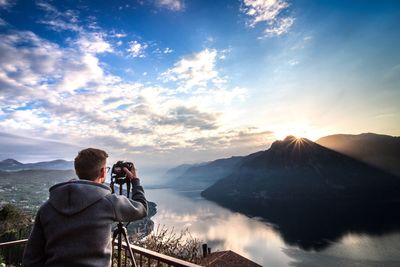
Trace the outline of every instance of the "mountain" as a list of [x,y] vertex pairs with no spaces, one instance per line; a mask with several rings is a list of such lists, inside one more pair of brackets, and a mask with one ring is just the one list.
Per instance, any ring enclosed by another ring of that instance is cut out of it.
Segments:
[[220,159],[213,161],[196,165],[190,167],[180,175],[170,182],[170,186],[171,185],[178,189],[193,190],[203,190],[217,181],[222,178],[228,175],[237,165],[241,161],[243,157],[235,157]]
[[61,170],[74,169],[74,162],[72,161],[67,161],[59,159],[57,160],[50,161],[46,162],[42,162],[32,163],[25,164],[25,168],[30,169],[48,169]]
[[327,136],[319,139],[316,143],[333,150],[362,161],[377,167],[388,171],[400,177],[400,137],[396,137],[371,133],[363,133],[365,134],[354,135],[340,134]]
[[170,169],[164,174],[163,178],[168,179],[172,179],[180,176],[191,167],[194,165],[188,164],[183,164],[176,167]]
[[16,171],[20,170],[37,169],[59,170],[70,170],[74,169],[74,166],[73,161],[67,161],[59,159],[57,160],[43,162],[31,163],[24,164],[13,159],[5,159],[7,160],[0,161],[0,170],[7,171]]
[[6,159],[2,161],[0,161],[0,170],[15,169],[17,169],[22,168],[22,167],[24,164],[17,161],[13,159]]
[[282,141],[275,141],[269,149],[243,158],[234,170],[227,177],[220,180],[202,192],[202,196],[234,211],[240,212],[247,215],[260,217],[279,232],[284,241],[288,244],[307,250],[320,250],[324,249],[350,232],[360,234],[379,235],[400,231],[400,181],[396,176],[305,139],[300,139],[290,136]]
[[264,206],[276,202],[293,203],[297,201],[316,201],[321,202],[379,200],[399,198],[400,194],[400,180],[393,175],[362,162],[324,147],[307,139],[299,139],[289,135],[284,141],[275,141],[268,150],[242,159],[240,163],[230,174],[202,192],[204,197],[235,209],[235,205],[253,206],[255,214]]

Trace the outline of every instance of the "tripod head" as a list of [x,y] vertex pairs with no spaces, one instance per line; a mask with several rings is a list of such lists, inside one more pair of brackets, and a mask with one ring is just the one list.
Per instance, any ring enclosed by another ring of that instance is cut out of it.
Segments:
[[112,193],[115,193],[115,184],[118,184],[119,190],[119,194],[123,196],[123,185],[126,184],[127,186],[126,196],[129,198],[131,186],[131,182],[129,178],[126,175],[124,168],[128,169],[130,171],[134,170],[134,166],[132,162],[119,161],[115,164],[114,164],[111,170],[111,181],[110,186],[112,190]]
[[110,186],[113,194],[114,192],[115,194],[115,184],[117,184],[119,189],[119,195],[123,195],[123,185],[126,184],[126,196],[129,198],[130,195],[131,183],[130,179],[126,177],[115,177],[112,173],[111,177],[111,181]]

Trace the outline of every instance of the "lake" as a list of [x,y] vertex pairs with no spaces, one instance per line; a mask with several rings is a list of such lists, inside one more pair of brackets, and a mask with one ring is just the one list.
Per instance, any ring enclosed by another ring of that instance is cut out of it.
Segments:
[[[214,250],[231,250],[264,266],[270,267],[293,266],[306,267],[310,266],[327,267],[333,266],[366,267],[400,266],[400,252],[399,209],[376,210],[367,216],[358,210],[347,213],[339,213],[328,210],[317,211],[303,207],[296,213],[290,215],[288,209],[281,212],[287,216],[275,212],[274,225],[261,218],[251,218],[220,206],[201,197],[199,191],[177,191],[166,188],[158,188],[160,183],[158,179],[145,179],[143,182],[148,200],[157,203],[157,214],[151,218],[156,225],[164,225],[178,232],[187,228],[192,235],[206,242]],[[54,174],[38,171],[37,177],[29,176],[30,183],[26,183],[27,176],[23,173],[12,173],[13,177],[3,176],[0,185],[0,201],[7,203],[11,202],[27,210],[35,210],[38,204],[47,199],[48,188],[57,181],[50,177]],[[29,200],[28,204],[24,203]]]
[[201,197],[199,191],[176,191],[168,188],[152,189],[145,187],[147,200],[157,203],[157,214],[152,218],[155,223],[155,227],[160,224],[178,231],[188,229],[192,235],[204,241],[211,247],[212,251],[221,250],[231,250],[260,264],[267,267],[296,266],[323,266],[327,267],[334,266],[400,266],[400,231],[391,229],[387,231],[380,224],[376,232],[371,231],[371,223],[365,228],[350,228],[347,232],[344,228],[337,231],[325,225],[320,229],[316,229],[314,224],[309,226],[313,229],[298,229],[298,231],[308,231],[312,234],[314,230],[318,233],[326,231],[332,234],[332,230],[335,234],[341,233],[337,240],[324,240],[320,246],[316,245],[304,249],[304,240],[299,241],[296,246],[296,235],[289,235],[287,229],[281,233],[279,226],[270,224],[261,218],[251,218],[236,212],[229,210]]

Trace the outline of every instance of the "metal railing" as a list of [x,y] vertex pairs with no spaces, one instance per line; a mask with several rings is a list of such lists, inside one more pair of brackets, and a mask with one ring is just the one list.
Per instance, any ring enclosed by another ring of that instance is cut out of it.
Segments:
[[[156,252],[140,247],[130,244],[128,244],[132,249],[134,256],[135,254],[136,263],[138,267],[149,266],[147,267],[154,266],[162,266],[191,267],[200,267],[200,265],[195,264],[182,260],[169,256]],[[123,241],[122,246],[125,251],[125,255],[130,255],[127,251],[127,244]]]
[[12,241],[1,243],[0,244],[0,255],[2,258],[2,262],[7,264],[5,265],[8,266],[20,266],[23,254],[23,249],[28,240],[26,239],[21,239],[23,240]]
[[[155,267],[153,266],[162,267],[166,266],[187,267],[200,267],[200,265],[195,264],[182,260],[169,256],[146,249],[130,244],[123,242],[122,245],[124,251],[124,255],[123,266],[131,266],[131,260],[127,258],[128,252],[128,245],[130,246],[132,250],[138,267]],[[2,255],[3,250],[11,247],[20,246],[25,246],[28,240],[23,238],[22,240],[12,241],[8,242],[0,243],[0,251]],[[7,254],[4,259],[7,263]]]

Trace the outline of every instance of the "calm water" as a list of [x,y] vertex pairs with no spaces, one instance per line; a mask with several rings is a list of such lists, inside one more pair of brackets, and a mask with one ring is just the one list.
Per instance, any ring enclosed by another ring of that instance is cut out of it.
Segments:
[[366,234],[358,230],[356,234],[350,230],[342,233],[337,241],[324,240],[324,245],[317,249],[311,249],[305,250],[296,245],[296,236],[289,237],[292,239],[289,246],[284,240],[288,239],[286,235],[282,235],[278,227],[256,218],[250,218],[222,207],[201,197],[198,192],[179,192],[169,189],[146,189],[147,200],[157,203],[157,213],[153,218],[155,225],[163,225],[171,227],[178,231],[188,228],[192,235],[204,241],[212,247],[212,251],[221,250],[232,250],[264,266],[270,267],[288,266],[400,266],[400,232],[396,231],[385,233],[379,230],[379,234]]

